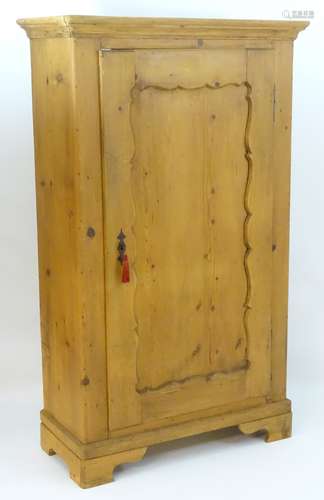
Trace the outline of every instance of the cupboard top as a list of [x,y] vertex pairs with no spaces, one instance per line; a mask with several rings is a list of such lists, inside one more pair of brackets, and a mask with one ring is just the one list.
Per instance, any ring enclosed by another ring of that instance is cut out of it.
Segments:
[[175,37],[185,39],[191,38],[214,39],[241,39],[294,40],[300,31],[304,30],[310,23],[302,21],[270,21],[248,20],[200,19],[118,17],[76,16],[59,16],[52,17],[21,19],[16,22],[27,32],[28,38],[52,38],[63,37],[67,38],[94,37],[127,38],[133,37],[148,38],[162,38],[166,39]]

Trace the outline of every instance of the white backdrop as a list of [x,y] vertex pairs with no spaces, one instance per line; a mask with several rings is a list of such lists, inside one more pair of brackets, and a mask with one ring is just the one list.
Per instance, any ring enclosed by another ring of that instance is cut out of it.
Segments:
[[0,483],[11,499],[16,495],[33,498],[45,494],[50,498],[63,494],[75,498],[81,493],[68,479],[62,463],[55,457],[49,458],[40,451],[38,443],[38,412],[41,407],[41,363],[40,356],[36,226],[29,44],[26,34],[15,24],[16,18],[70,14],[91,15],[281,19],[283,10],[313,10],[315,15],[310,27],[300,34],[295,44],[294,69],[290,275],[288,396],[293,399],[295,415],[294,439],[270,445],[225,431],[217,440],[209,435],[157,447],[139,464],[124,467],[124,474],[117,474],[117,482],[83,493],[92,498],[125,498],[177,497],[180,488],[184,498],[210,498],[233,499],[240,495],[266,499],[286,494],[297,499],[319,499],[324,490],[320,482],[324,464],[323,414],[324,280],[324,236],[323,232],[324,200],[322,184],[324,180],[323,148],[324,116],[324,75],[323,54],[324,4],[318,0],[302,4],[287,0],[265,3],[249,0],[242,2],[227,0],[221,3],[213,0],[119,0],[107,2],[98,0],[57,0],[53,2],[42,0],[8,0],[1,10],[0,55],[1,74],[0,85],[0,322],[1,343],[0,354]]

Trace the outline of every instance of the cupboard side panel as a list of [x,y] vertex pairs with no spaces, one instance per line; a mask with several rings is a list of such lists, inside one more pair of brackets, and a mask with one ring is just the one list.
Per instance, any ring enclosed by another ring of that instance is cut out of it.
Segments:
[[101,150],[100,106],[99,89],[99,67],[98,56],[100,40],[73,39],[73,59],[74,81],[73,91],[74,119],[74,140],[77,170],[76,175],[78,188],[77,195],[79,218],[78,244],[79,266],[78,280],[80,293],[81,321],[80,337],[81,339],[83,380],[89,379],[89,383],[85,388],[84,428],[86,441],[94,441],[106,438],[108,430],[107,400],[106,339],[104,260],[103,233],[103,196]]
[[[105,348],[102,227],[100,162],[96,152],[100,150],[99,135],[95,95],[91,110],[88,102],[82,102],[83,91],[95,92],[95,81],[88,74],[94,70],[93,57],[82,54],[89,64],[83,75],[83,82],[73,72],[81,62],[81,53],[70,39],[32,40],[31,49],[32,53],[33,103],[35,148],[39,268],[40,302],[45,409],[75,436],[84,443],[107,438],[107,423],[105,355],[100,354]],[[92,162],[88,163],[90,148],[92,152]]]
[[275,42],[275,80],[274,95],[275,99],[274,118],[273,167],[273,189],[274,193],[273,212],[273,229],[272,254],[273,276],[272,301],[272,399],[276,401],[286,398],[287,337],[288,291],[289,228],[290,198],[290,171],[291,149],[291,115],[292,93],[292,70],[293,44],[289,41]]

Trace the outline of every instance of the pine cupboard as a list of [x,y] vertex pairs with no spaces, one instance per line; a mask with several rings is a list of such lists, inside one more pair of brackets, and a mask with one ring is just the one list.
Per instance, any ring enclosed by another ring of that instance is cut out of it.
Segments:
[[286,397],[286,362],[292,59],[293,39],[307,26],[307,22],[124,18],[65,16],[60,17],[18,20],[31,40],[31,51],[38,231],[40,298],[44,394],[44,408],[41,413],[41,444],[45,452],[61,456],[68,464],[71,477],[83,488],[111,481],[114,466],[141,459],[149,445],[235,425],[246,435],[264,430],[268,442],[288,437],[291,432],[291,403]]

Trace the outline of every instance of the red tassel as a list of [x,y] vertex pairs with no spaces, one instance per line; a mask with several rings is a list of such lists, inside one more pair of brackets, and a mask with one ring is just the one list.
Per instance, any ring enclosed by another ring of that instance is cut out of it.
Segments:
[[127,255],[125,254],[123,259],[122,268],[122,280],[121,278],[122,283],[127,283],[130,281],[129,268],[129,264]]

